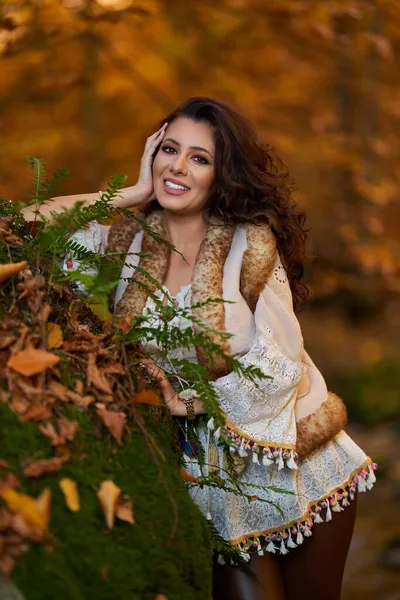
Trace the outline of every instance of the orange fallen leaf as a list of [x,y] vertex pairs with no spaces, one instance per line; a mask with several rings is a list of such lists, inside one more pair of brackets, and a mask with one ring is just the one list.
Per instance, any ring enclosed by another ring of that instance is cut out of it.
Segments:
[[25,261],[20,261],[22,262],[4,264],[0,264],[0,284],[7,280],[12,276],[17,273],[25,269],[30,265]]
[[166,596],[163,594],[157,594],[157,595],[154,600],[168,600],[167,596]]
[[133,318],[130,314],[129,316],[121,318],[118,322],[116,326],[119,330],[120,329],[123,333],[128,334],[131,328],[131,326]]
[[45,488],[38,497],[35,501],[36,507],[43,520],[45,527],[46,530],[50,520],[51,495],[51,491],[49,488]]
[[49,349],[53,349],[61,347],[63,340],[63,334],[60,325],[52,322],[48,322],[46,327],[47,329],[47,344]]
[[114,525],[115,513],[117,505],[118,499],[121,493],[121,489],[116,486],[111,480],[106,480],[101,483],[99,491],[97,492],[97,496],[103,509],[106,521],[107,527],[111,530]]
[[129,496],[125,495],[121,501],[117,503],[116,511],[116,515],[119,519],[127,522],[133,525],[135,521],[133,513],[133,506],[131,498]]
[[36,478],[41,476],[45,474],[59,471],[62,465],[69,460],[69,452],[66,447],[63,452],[60,456],[56,456],[50,459],[44,459],[35,461],[30,464],[25,468],[23,472],[25,476]]
[[104,373],[97,367],[96,362],[96,353],[90,353],[88,362],[87,371],[87,382],[88,386],[93,385],[103,393],[112,395],[112,390],[108,381]]
[[141,404],[157,405],[161,405],[162,403],[160,396],[151,390],[145,390],[134,394],[131,398],[133,402]]
[[0,469],[4,468],[8,468],[8,464],[6,460],[0,459]]
[[180,475],[185,482],[190,483],[190,482],[197,483],[199,482],[199,479],[190,475],[182,466],[180,469]]
[[99,417],[105,426],[111,434],[117,441],[118,445],[122,446],[122,437],[125,424],[126,420],[126,415],[122,412],[115,412],[100,408],[96,410]]
[[80,503],[79,496],[77,488],[77,485],[75,481],[69,478],[63,478],[59,483],[61,489],[64,495],[65,501],[68,507],[72,512],[76,512],[80,510]]
[[57,364],[60,360],[59,356],[41,349],[29,348],[16,353],[8,361],[6,365],[21,374],[27,376],[31,376],[43,372],[47,369]]

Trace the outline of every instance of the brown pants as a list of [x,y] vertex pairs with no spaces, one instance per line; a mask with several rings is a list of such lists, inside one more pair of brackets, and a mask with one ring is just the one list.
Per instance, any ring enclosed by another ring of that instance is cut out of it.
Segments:
[[238,567],[215,565],[213,580],[213,600],[305,600],[340,600],[344,569],[349,547],[354,528],[357,498],[357,493],[353,502],[341,513],[334,513],[332,521],[314,526],[312,530],[313,534],[311,538],[305,538],[303,544],[297,548],[291,549],[287,555],[276,555],[268,553],[264,556],[253,556],[248,564],[256,577],[251,577]]

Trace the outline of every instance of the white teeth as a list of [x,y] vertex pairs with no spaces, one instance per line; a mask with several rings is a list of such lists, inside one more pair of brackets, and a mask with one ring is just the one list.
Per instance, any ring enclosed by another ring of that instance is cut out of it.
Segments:
[[172,189],[175,189],[185,191],[189,191],[189,188],[173,183],[168,180],[166,180],[165,183],[166,186]]

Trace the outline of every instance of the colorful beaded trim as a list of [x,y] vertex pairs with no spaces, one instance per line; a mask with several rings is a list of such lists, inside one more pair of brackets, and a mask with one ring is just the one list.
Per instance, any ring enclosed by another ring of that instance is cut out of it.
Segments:
[[[240,550],[242,559],[247,562],[253,553],[262,556],[266,552],[286,554],[292,549],[303,543],[305,537],[312,537],[312,527],[316,524],[332,521],[332,512],[342,512],[354,498],[356,491],[363,492],[372,489],[376,479],[374,471],[378,466],[369,459],[365,464],[352,475],[346,484],[334,490],[326,497],[311,504],[311,509],[301,518],[284,526],[283,528],[272,531],[259,532],[245,536],[237,540],[232,540],[232,545]],[[220,564],[225,564],[223,557],[219,554],[216,561]],[[324,510],[324,519],[322,515]]]
[[229,451],[233,456],[236,452],[242,457],[252,456],[252,462],[259,465],[270,466],[277,463],[279,471],[285,467],[292,469],[298,469],[296,462],[298,455],[294,449],[294,445],[283,446],[272,443],[264,443],[257,442],[233,429],[228,423],[223,428],[219,427],[215,431],[214,418],[212,417],[207,424],[208,429],[215,432],[213,435],[215,442],[222,438],[229,446]]

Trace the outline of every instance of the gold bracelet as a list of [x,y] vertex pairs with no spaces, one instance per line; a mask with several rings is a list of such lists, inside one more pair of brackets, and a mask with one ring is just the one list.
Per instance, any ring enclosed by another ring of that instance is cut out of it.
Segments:
[[187,419],[190,420],[194,420],[196,415],[195,416],[194,404],[194,400],[192,397],[191,399],[187,398],[188,399],[183,399],[183,401],[186,407],[187,413]]

